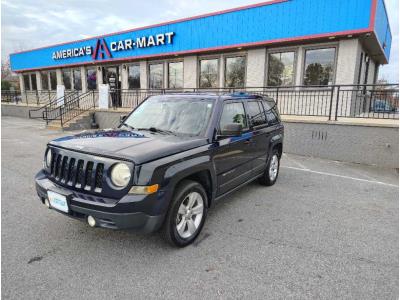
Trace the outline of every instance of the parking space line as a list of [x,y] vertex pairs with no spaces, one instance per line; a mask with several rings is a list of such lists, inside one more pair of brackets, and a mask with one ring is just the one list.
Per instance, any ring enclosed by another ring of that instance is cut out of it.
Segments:
[[400,186],[392,184],[379,181],[363,179],[361,178],[354,177],[342,175],[331,173],[326,172],[316,171],[310,169],[304,168],[299,168],[286,166],[282,166],[282,168],[292,169],[295,170],[312,173],[323,175],[336,177],[353,180],[370,183],[383,185],[397,188]]
[[294,159],[290,157],[284,153],[283,152],[283,156],[291,162],[297,165],[301,168],[303,169],[307,169],[307,167],[302,164]]

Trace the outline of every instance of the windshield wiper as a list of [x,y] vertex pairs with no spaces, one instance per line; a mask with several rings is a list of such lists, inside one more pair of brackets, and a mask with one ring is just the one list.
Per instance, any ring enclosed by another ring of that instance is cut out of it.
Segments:
[[168,130],[164,130],[159,128],[154,127],[151,127],[147,128],[139,128],[136,130],[145,130],[147,131],[160,133],[176,135],[174,132]]
[[133,130],[131,131],[135,130],[135,128],[131,126],[126,123],[122,123],[122,125],[127,127],[131,130]]

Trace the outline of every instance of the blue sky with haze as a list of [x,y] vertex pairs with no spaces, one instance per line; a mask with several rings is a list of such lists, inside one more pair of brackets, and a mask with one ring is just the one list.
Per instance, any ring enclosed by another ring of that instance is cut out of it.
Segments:
[[[263,0],[221,0],[217,1],[207,0],[169,0],[149,1],[135,0],[127,1],[115,0],[109,1],[77,0],[63,1],[55,0],[51,1],[45,0],[1,0],[2,23],[2,59],[6,58],[9,53],[93,36],[176,19],[255,3]],[[399,13],[398,0],[385,0],[390,20],[393,37],[390,64],[380,68],[380,77],[392,82],[398,82],[399,72]]]

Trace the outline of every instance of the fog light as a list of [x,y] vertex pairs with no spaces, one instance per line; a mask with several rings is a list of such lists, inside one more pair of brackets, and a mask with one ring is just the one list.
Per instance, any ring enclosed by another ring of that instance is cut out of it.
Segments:
[[87,219],[87,221],[90,227],[95,227],[96,225],[96,221],[94,217],[92,216],[88,216]]
[[50,208],[50,203],[48,199],[46,198],[44,201],[45,206],[48,208]]

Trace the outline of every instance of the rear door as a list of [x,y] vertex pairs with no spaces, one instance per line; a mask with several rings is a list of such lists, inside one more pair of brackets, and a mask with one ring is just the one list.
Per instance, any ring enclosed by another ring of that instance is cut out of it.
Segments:
[[268,146],[270,142],[271,134],[272,129],[268,127],[268,124],[262,103],[261,99],[250,99],[246,101],[246,110],[248,117],[253,138],[252,141],[252,147],[253,163],[252,161],[253,176],[261,172],[265,169],[267,160],[268,152]]
[[216,143],[214,154],[214,159],[217,175],[218,186],[217,195],[224,194],[249,179],[252,175],[252,160],[253,156],[252,151],[252,139],[247,120],[244,105],[241,100],[229,100],[224,102],[222,113],[219,123],[219,129],[223,128],[225,124],[232,123],[241,123],[244,129],[241,136],[235,137],[220,138]]
[[274,143],[277,143],[278,141],[282,142],[283,136],[283,126],[282,126],[278,110],[274,100],[266,98],[267,99],[263,99],[262,104],[266,117],[268,126],[266,131],[268,136],[268,154],[270,154],[270,151]]

